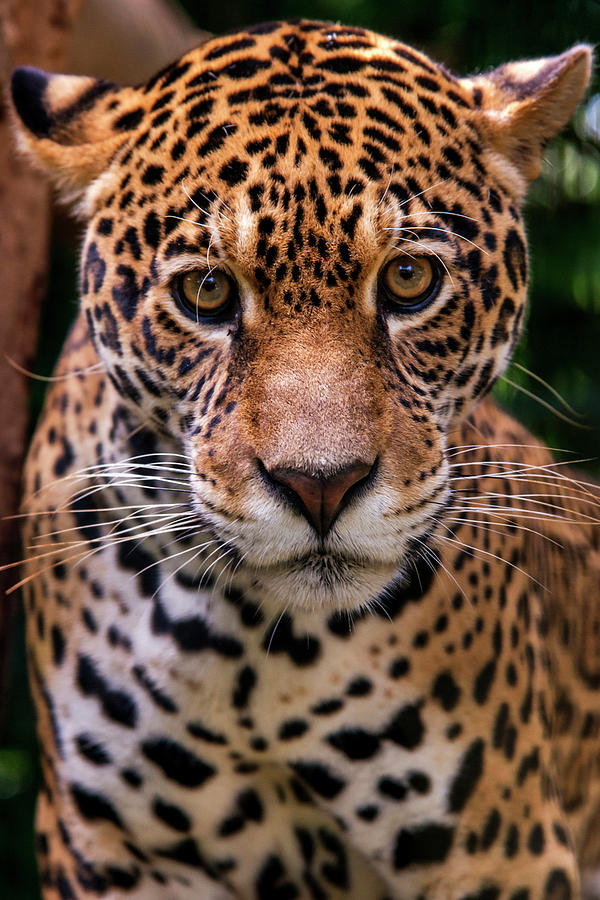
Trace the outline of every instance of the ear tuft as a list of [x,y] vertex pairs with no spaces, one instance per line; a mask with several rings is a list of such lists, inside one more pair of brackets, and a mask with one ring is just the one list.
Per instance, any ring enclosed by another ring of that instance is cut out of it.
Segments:
[[21,124],[28,130],[30,139],[50,139],[66,146],[88,143],[97,140],[100,133],[107,131],[106,110],[99,102],[108,95],[112,96],[120,91],[112,83],[89,76],[74,76],[48,73],[32,67],[20,67],[15,70],[12,77],[12,100]]
[[547,141],[561,130],[570,119],[582,97],[589,82],[592,64],[592,50],[588,45],[580,44],[557,56],[505,64],[489,73],[464,82],[473,89],[483,115],[483,129],[493,148],[508,160],[526,181],[534,180],[540,172],[542,152]]
[[50,134],[51,120],[44,103],[44,98],[49,80],[49,76],[41,70],[32,67],[22,66],[13,72],[11,83],[11,93],[14,106],[19,116],[26,128],[38,137],[46,137]]
[[66,202],[76,202],[81,213],[85,214],[84,198],[88,187],[106,169],[115,153],[128,138],[128,132],[134,125],[132,110],[140,106],[138,94],[133,88],[119,88],[109,82],[92,77],[47,73],[31,67],[21,67],[14,71],[11,84],[15,131],[20,148],[37,167],[50,174]]
[[550,93],[554,95],[559,107],[564,107],[567,121],[586,88],[591,73],[592,51],[588,45],[576,45],[558,56],[509,63],[501,66],[488,76],[497,86],[504,96],[520,101],[538,99]]

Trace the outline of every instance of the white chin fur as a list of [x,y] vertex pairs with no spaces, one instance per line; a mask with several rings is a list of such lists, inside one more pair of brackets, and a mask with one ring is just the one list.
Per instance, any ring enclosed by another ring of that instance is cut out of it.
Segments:
[[357,610],[369,605],[397,575],[399,569],[395,566],[371,567],[354,563],[337,563],[334,568],[318,565],[298,565],[287,568],[256,571],[256,578],[260,583],[263,602],[276,609],[300,609],[311,612],[323,610]]

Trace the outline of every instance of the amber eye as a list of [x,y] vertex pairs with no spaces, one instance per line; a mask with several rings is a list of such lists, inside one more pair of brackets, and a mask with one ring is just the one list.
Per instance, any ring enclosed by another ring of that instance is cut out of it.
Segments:
[[197,269],[178,275],[173,282],[173,291],[176,299],[185,312],[196,320],[205,318],[212,319],[224,318],[227,313],[231,313],[237,293],[234,281],[228,274],[219,270],[208,271]]
[[380,274],[380,284],[387,300],[392,309],[408,311],[414,311],[433,299],[437,294],[441,281],[438,268],[433,259],[426,256],[410,256],[406,253],[395,257],[385,265]]

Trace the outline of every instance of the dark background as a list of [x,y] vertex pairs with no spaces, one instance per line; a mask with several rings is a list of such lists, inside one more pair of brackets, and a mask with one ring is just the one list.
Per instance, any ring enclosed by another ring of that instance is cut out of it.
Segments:
[[[532,188],[526,210],[532,265],[530,315],[515,359],[549,383],[582,415],[583,428],[566,422],[503,380],[496,389],[499,400],[550,446],[572,451],[574,459],[586,459],[585,468],[599,474],[597,458],[600,412],[600,79],[596,76],[590,92],[570,127],[548,147],[542,176]],[[556,54],[577,41],[600,42],[600,0],[540,0],[536,3],[489,0],[272,0],[228,0],[208,5],[187,0],[182,4],[200,28],[217,33],[258,21],[303,16],[361,25],[393,35],[428,52],[461,75],[481,71],[511,59]],[[36,751],[22,645],[22,620],[17,618],[11,673],[11,697],[0,740],[0,897],[4,900],[39,900],[32,849],[32,823],[36,769]],[[43,340],[34,371],[49,375],[76,305],[75,284],[76,260],[72,231],[57,218],[48,293],[41,330]],[[513,365],[506,377],[559,408],[561,404],[542,386]],[[43,398],[43,384],[32,382],[32,417],[36,416]]]

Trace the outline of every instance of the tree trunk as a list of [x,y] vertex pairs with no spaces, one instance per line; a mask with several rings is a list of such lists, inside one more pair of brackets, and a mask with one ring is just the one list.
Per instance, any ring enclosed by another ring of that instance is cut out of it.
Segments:
[[75,27],[68,63],[68,73],[98,76],[122,85],[133,85],[146,80],[161,68],[208,38],[208,33],[197,28],[180,8],[168,0],[86,0]]
[[[120,82],[139,82],[195,44],[206,38],[170,0],[93,0],[0,0],[0,273],[0,525],[0,567],[14,563],[20,558],[19,520],[14,518],[19,506],[22,464],[27,440],[29,379],[18,368],[31,371],[34,366],[41,306],[46,287],[51,209],[50,193],[46,182],[15,149],[6,101],[11,71],[15,66],[25,64],[51,71],[82,72]],[[6,593],[18,580],[17,569],[0,569],[0,722],[6,691],[6,666],[8,655],[10,622],[14,605],[13,596]]]
[[[49,191],[45,182],[14,149],[9,112],[3,99],[0,108],[0,259],[2,270],[0,294],[0,425],[2,432],[0,439],[0,565],[15,562],[20,556],[18,519],[10,518],[18,511],[21,470],[28,427],[28,379],[8,362],[31,369],[36,349],[40,308],[45,290],[48,248]],[[67,57],[69,38],[81,0],[0,0],[0,97],[5,99],[12,68],[23,63],[54,71],[61,71]],[[13,607],[12,597],[6,597],[6,591],[18,578],[14,569],[0,571],[0,667],[0,704],[4,698],[5,674],[10,619]]]

